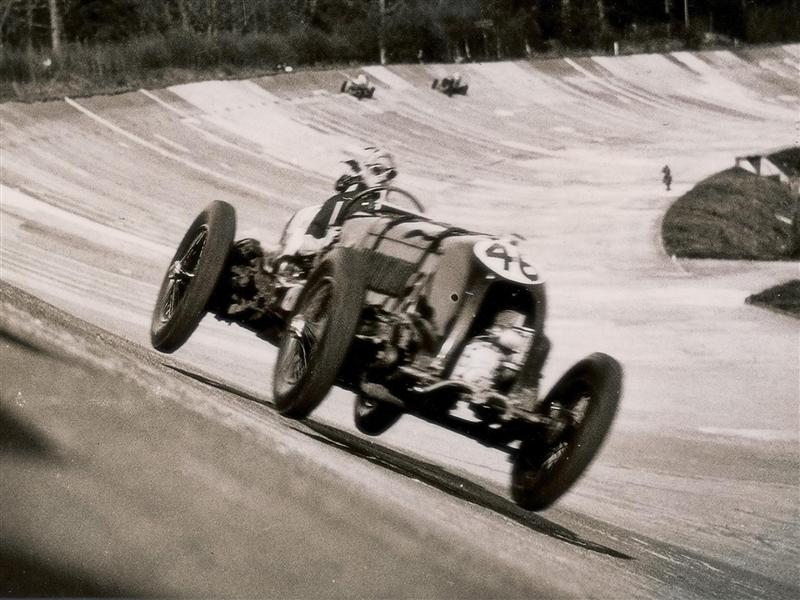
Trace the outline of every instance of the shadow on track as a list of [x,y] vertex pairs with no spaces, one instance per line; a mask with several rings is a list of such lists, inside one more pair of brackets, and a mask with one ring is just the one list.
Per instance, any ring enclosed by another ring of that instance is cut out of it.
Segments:
[[[498,513],[532,530],[597,553],[621,559],[632,560],[631,556],[585,538],[535,513],[525,511],[509,500],[471,481],[450,472],[440,466],[406,455],[379,444],[369,439],[365,439],[328,425],[310,420],[298,421],[286,419],[287,424],[297,432],[402,475],[419,480],[453,496]],[[273,408],[272,402],[201,374],[164,362],[163,365],[197,381],[259,404]]]
[[[49,441],[45,434],[3,406],[0,406],[0,454],[7,453],[22,454],[55,460],[59,459],[55,446]],[[4,397],[0,400],[1,404],[11,404],[10,399]]]
[[[41,430],[15,412],[14,407],[16,398],[6,396],[12,392],[7,391],[0,398],[0,453],[22,454],[55,460],[59,459],[56,447]],[[5,329],[0,329],[0,342],[5,352],[12,353],[42,355],[60,361],[69,362],[69,359],[59,355],[46,348],[37,345]]]
[[14,333],[4,329],[0,329],[0,344],[2,344],[7,348],[13,348],[15,345],[24,351],[35,354],[40,354],[52,358],[66,362],[66,358],[55,353],[51,350],[35,344],[29,340],[25,339]]
[[0,597],[71,597],[75,598],[128,597],[143,597],[142,591],[116,582],[104,575],[100,576],[82,571],[78,565],[63,563],[51,557],[46,558],[39,556],[35,550],[16,546],[3,539],[3,546],[0,550]]

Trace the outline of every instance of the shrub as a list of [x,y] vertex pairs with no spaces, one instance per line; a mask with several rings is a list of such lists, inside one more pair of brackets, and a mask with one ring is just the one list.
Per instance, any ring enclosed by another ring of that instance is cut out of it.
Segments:
[[127,48],[130,52],[131,56],[131,60],[139,69],[146,70],[160,69],[168,67],[172,61],[166,42],[163,36],[158,35],[156,36],[149,36],[127,44]]
[[704,38],[704,26],[696,19],[689,28],[684,30],[684,43],[687,49],[693,50],[697,50],[702,47]]
[[791,280],[767,289],[757,294],[753,294],[746,299],[746,303],[756,305],[758,305],[800,318],[800,280]]
[[0,81],[14,82],[27,82],[32,80],[33,76],[31,65],[33,60],[28,51],[11,47],[5,49],[0,55]]
[[257,67],[262,66],[273,66],[280,62],[289,63],[294,62],[288,51],[288,45],[280,43],[281,36],[262,34],[249,34],[239,38],[237,50],[241,55],[239,59],[240,64]]
[[298,64],[298,57],[296,49],[292,46],[288,38],[285,34],[263,34],[256,37],[257,43],[254,45],[258,48],[259,56],[263,56],[269,62],[275,63]]
[[238,35],[230,32],[221,32],[214,36],[213,42],[215,42],[213,50],[216,54],[215,59],[218,65],[244,66],[249,64],[250,57],[246,56],[244,49],[245,45],[242,38]]
[[317,29],[311,28],[297,29],[290,32],[289,37],[289,42],[296,50],[299,63],[306,64],[313,64],[317,62],[331,57],[329,38],[324,33]]
[[761,7],[757,10],[749,10],[745,22],[745,36],[748,41],[764,43],[795,41],[800,37],[800,20],[797,16],[796,4],[790,0],[785,0],[770,6]]
[[170,66],[185,68],[206,68],[215,67],[218,63],[213,41],[203,35],[194,32],[174,29],[167,32],[164,38],[169,59]]
[[761,177],[739,168],[732,168],[703,180],[673,204],[666,213],[662,226],[662,236],[668,253],[682,257],[769,260],[791,259],[796,252],[796,235],[791,219],[795,216],[796,204],[787,186],[769,178]]
[[357,21],[349,24],[346,30],[340,31],[337,35],[345,36],[348,41],[352,55],[351,59],[367,62],[375,62],[378,58],[378,32],[371,22],[365,20],[363,21]]

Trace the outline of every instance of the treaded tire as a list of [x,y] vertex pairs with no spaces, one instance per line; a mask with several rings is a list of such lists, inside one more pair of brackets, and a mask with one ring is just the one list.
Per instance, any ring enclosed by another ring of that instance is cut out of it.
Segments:
[[584,402],[583,418],[568,425],[554,440],[534,439],[523,440],[514,460],[511,482],[512,496],[516,503],[527,510],[541,510],[549,506],[570,488],[586,469],[600,448],[613,421],[618,405],[622,387],[622,367],[614,358],[602,353],[594,353],[574,365],[563,375],[546,396],[544,403],[548,410],[573,410]]
[[366,267],[362,254],[350,249],[339,249],[333,251],[312,273],[299,297],[294,311],[281,338],[273,379],[274,402],[279,413],[297,419],[305,418],[320,404],[336,381],[340,369],[343,364],[355,334],[362,310],[365,292]]
[[355,398],[354,409],[354,420],[356,428],[361,432],[367,435],[374,436],[378,436],[385,432],[397,422],[403,414],[403,409],[393,404],[375,400],[359,395]]
[[225,264],[234,238],[236,227],[235,209],[227,202],[215,201],[199,214],[187,231],[179,245],[164,276],[157,298],[151,321],[151,344],[157,350],[164,353],[172,353],[183,345],[195,330],[206,313],[208,304]]

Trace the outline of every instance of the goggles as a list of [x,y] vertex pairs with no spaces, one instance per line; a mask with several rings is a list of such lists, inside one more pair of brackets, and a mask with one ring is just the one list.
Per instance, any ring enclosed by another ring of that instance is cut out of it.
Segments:
[[389,168],[378,165],[372,165],[368,167],[371,174],[377,177],[383,177],[388,180],[393,179],[397,174],[395,169],[390,167]]

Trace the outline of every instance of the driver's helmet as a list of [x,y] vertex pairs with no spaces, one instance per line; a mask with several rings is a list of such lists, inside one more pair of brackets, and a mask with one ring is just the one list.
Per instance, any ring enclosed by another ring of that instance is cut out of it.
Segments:
[[393,157],[390,153],[382,149],[375,147],[368,147],[366,156],[362,161],[362,178],[364,183],[368,188],[388,185],[390,181],[396,177],[397,171]]
[[366,87],[368,84],[367,76],[362,73],[355,78],[354,83],[358,86]]

